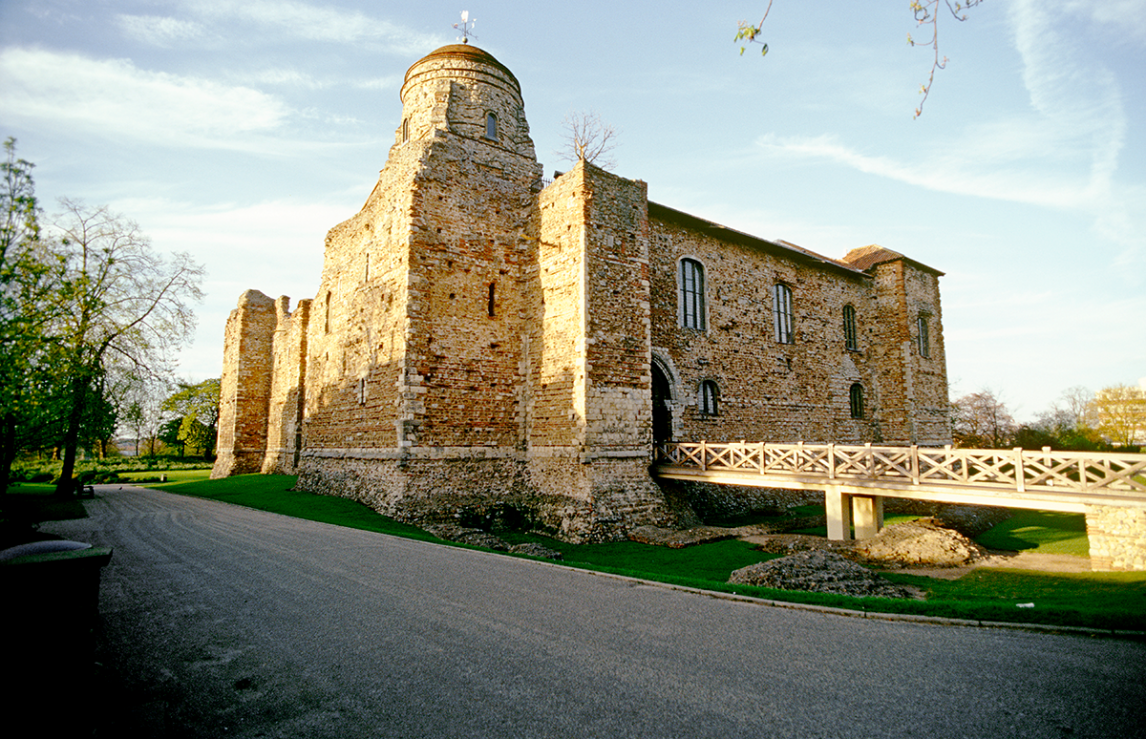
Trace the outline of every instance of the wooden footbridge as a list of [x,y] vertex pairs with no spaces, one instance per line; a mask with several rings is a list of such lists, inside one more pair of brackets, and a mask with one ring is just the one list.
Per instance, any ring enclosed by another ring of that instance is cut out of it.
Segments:
[[[1084,513],[1090,517],[1098,507],[1146,510],[1146,454],[1126,454],[1050,451],[1000,450],[824,444],[716,443],[702,442],[661,444],[652,472],[660,478],[744,486],[825,491],[829,539],[850,539],[853,525],[856,539],[874,536],[882,526],[883,498],[890,497],[940,502]],[[1136,536],[1146,539],[1146,530]]]

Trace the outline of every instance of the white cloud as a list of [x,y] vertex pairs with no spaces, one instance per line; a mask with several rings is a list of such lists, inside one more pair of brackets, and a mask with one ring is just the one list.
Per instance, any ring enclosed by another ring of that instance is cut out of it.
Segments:
[[189,4],[189,9],[201,16],[217,20],[234,19],[249,21],[263,27],[273,27],[281,35],[310,40],[345,44],[367,42],[380,42],[392,53],[408,55],[420,54],[443,43],[440,37],[430,34],[418,33],[388,21],[368,16],[361,12],[333,7],[314,5],[296,0],[248,0],[240,2],[225,0],[204,0]]
[[199,40],[206,36],[206,29],[197,22],[169,17],[120,14],[116,20],[127,35],[141,42],[163,47],[169,47],[179,42]]
[[94,132],[99,134],[168,145],[232,149],[257,147],[251,137],[275,131],[283,124],[290,111],[279,99],[248,87],[224,85],[210,80],[139,69],[129,60],[97,60],[77,54],[25,48],[11,48],[0,51],[0,66],[6,117]]
[[1096,24],[1114,27],[1107,38],[1112,42],[1129,41],[1139,43],[1146,43],[1146,0],[1068,0],[1063,8],[1068,11],[1088,18]]
[[1019,169],[1002,169],[974,171],[978,160],[968,161],[964,155],[943,154],[923,161],[907,163],[890,157],[864,154],[840,143],[835,136],[803,137],[780,137],[766,134],[755,141],[757,148],[770,155],[791,156],[832,161],[856,170],[936,191],[992,198],[1058,208],[1075,208],[1084,194],[1077,183],[1068,178],[1061,184]]

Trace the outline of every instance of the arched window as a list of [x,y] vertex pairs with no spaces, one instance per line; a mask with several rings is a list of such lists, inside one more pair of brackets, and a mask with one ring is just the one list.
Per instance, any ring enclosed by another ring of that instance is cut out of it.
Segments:
[[403,119],[401,129],[401,137],[403,144],[409,140],[409,119]]
[[492,112],[488,112],[486,119],[486,125],[485,138],[493,140],[497,140],[498,136],[497,116]]
[[860,383],[855,383],[851,385],[849,393],[850,409],[850,416],[854,419],[862,419],[864,416],[864,407],[863,388]]
[[929,317],[926,313],[922,313],[918,316],[917,323],[917,341],[918,351],[920,356],[926,358],[930,357],[929,324]]
[[711,380],[705,380],[701,382],[699,389],[699,408],[702,415],[711,416],[718,415],[719,390],[715,382]]
[[774,287],[773,309],[774,313],[774,330],[775,338],[778,343],[790,344],[794,343],[794,325],[792,307],[792,293],[790,288],[783,284],[777,283]]
[[847,350],[858,350],[858,343],[856,325],[856,314],[854,306],[850,304],[844,306],[843,311],[844,335]]
[[681,323],[682,327],[705,330],[706,326],[704,290],[704,269],[700,262],[692,259],[682,259],[680,263],[680,311]]

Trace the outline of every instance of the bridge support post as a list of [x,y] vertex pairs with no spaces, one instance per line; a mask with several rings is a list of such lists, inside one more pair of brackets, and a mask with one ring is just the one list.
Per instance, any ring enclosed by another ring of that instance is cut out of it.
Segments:
[[876,536],[883,525],[883,496],[852,496],[852,508],[856,539],[867,539]]
[[840,486],[830,485],[825,487],[825,505],[828,539],[841,541],[851,540],[852,508],[852,496],[841,492]]

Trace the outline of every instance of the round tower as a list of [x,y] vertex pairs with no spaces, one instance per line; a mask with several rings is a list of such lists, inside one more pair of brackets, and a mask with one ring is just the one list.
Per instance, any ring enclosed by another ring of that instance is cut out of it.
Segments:
[[439,48],[412,65],[406,73],[400,96],[403,106],[403,117],[396,134],[395,144],[431,139],[446,132],[487,143],[535,161],[536,157],[525,116],[520,84],[511,71],[486,51],[466,44],[455,44]]

